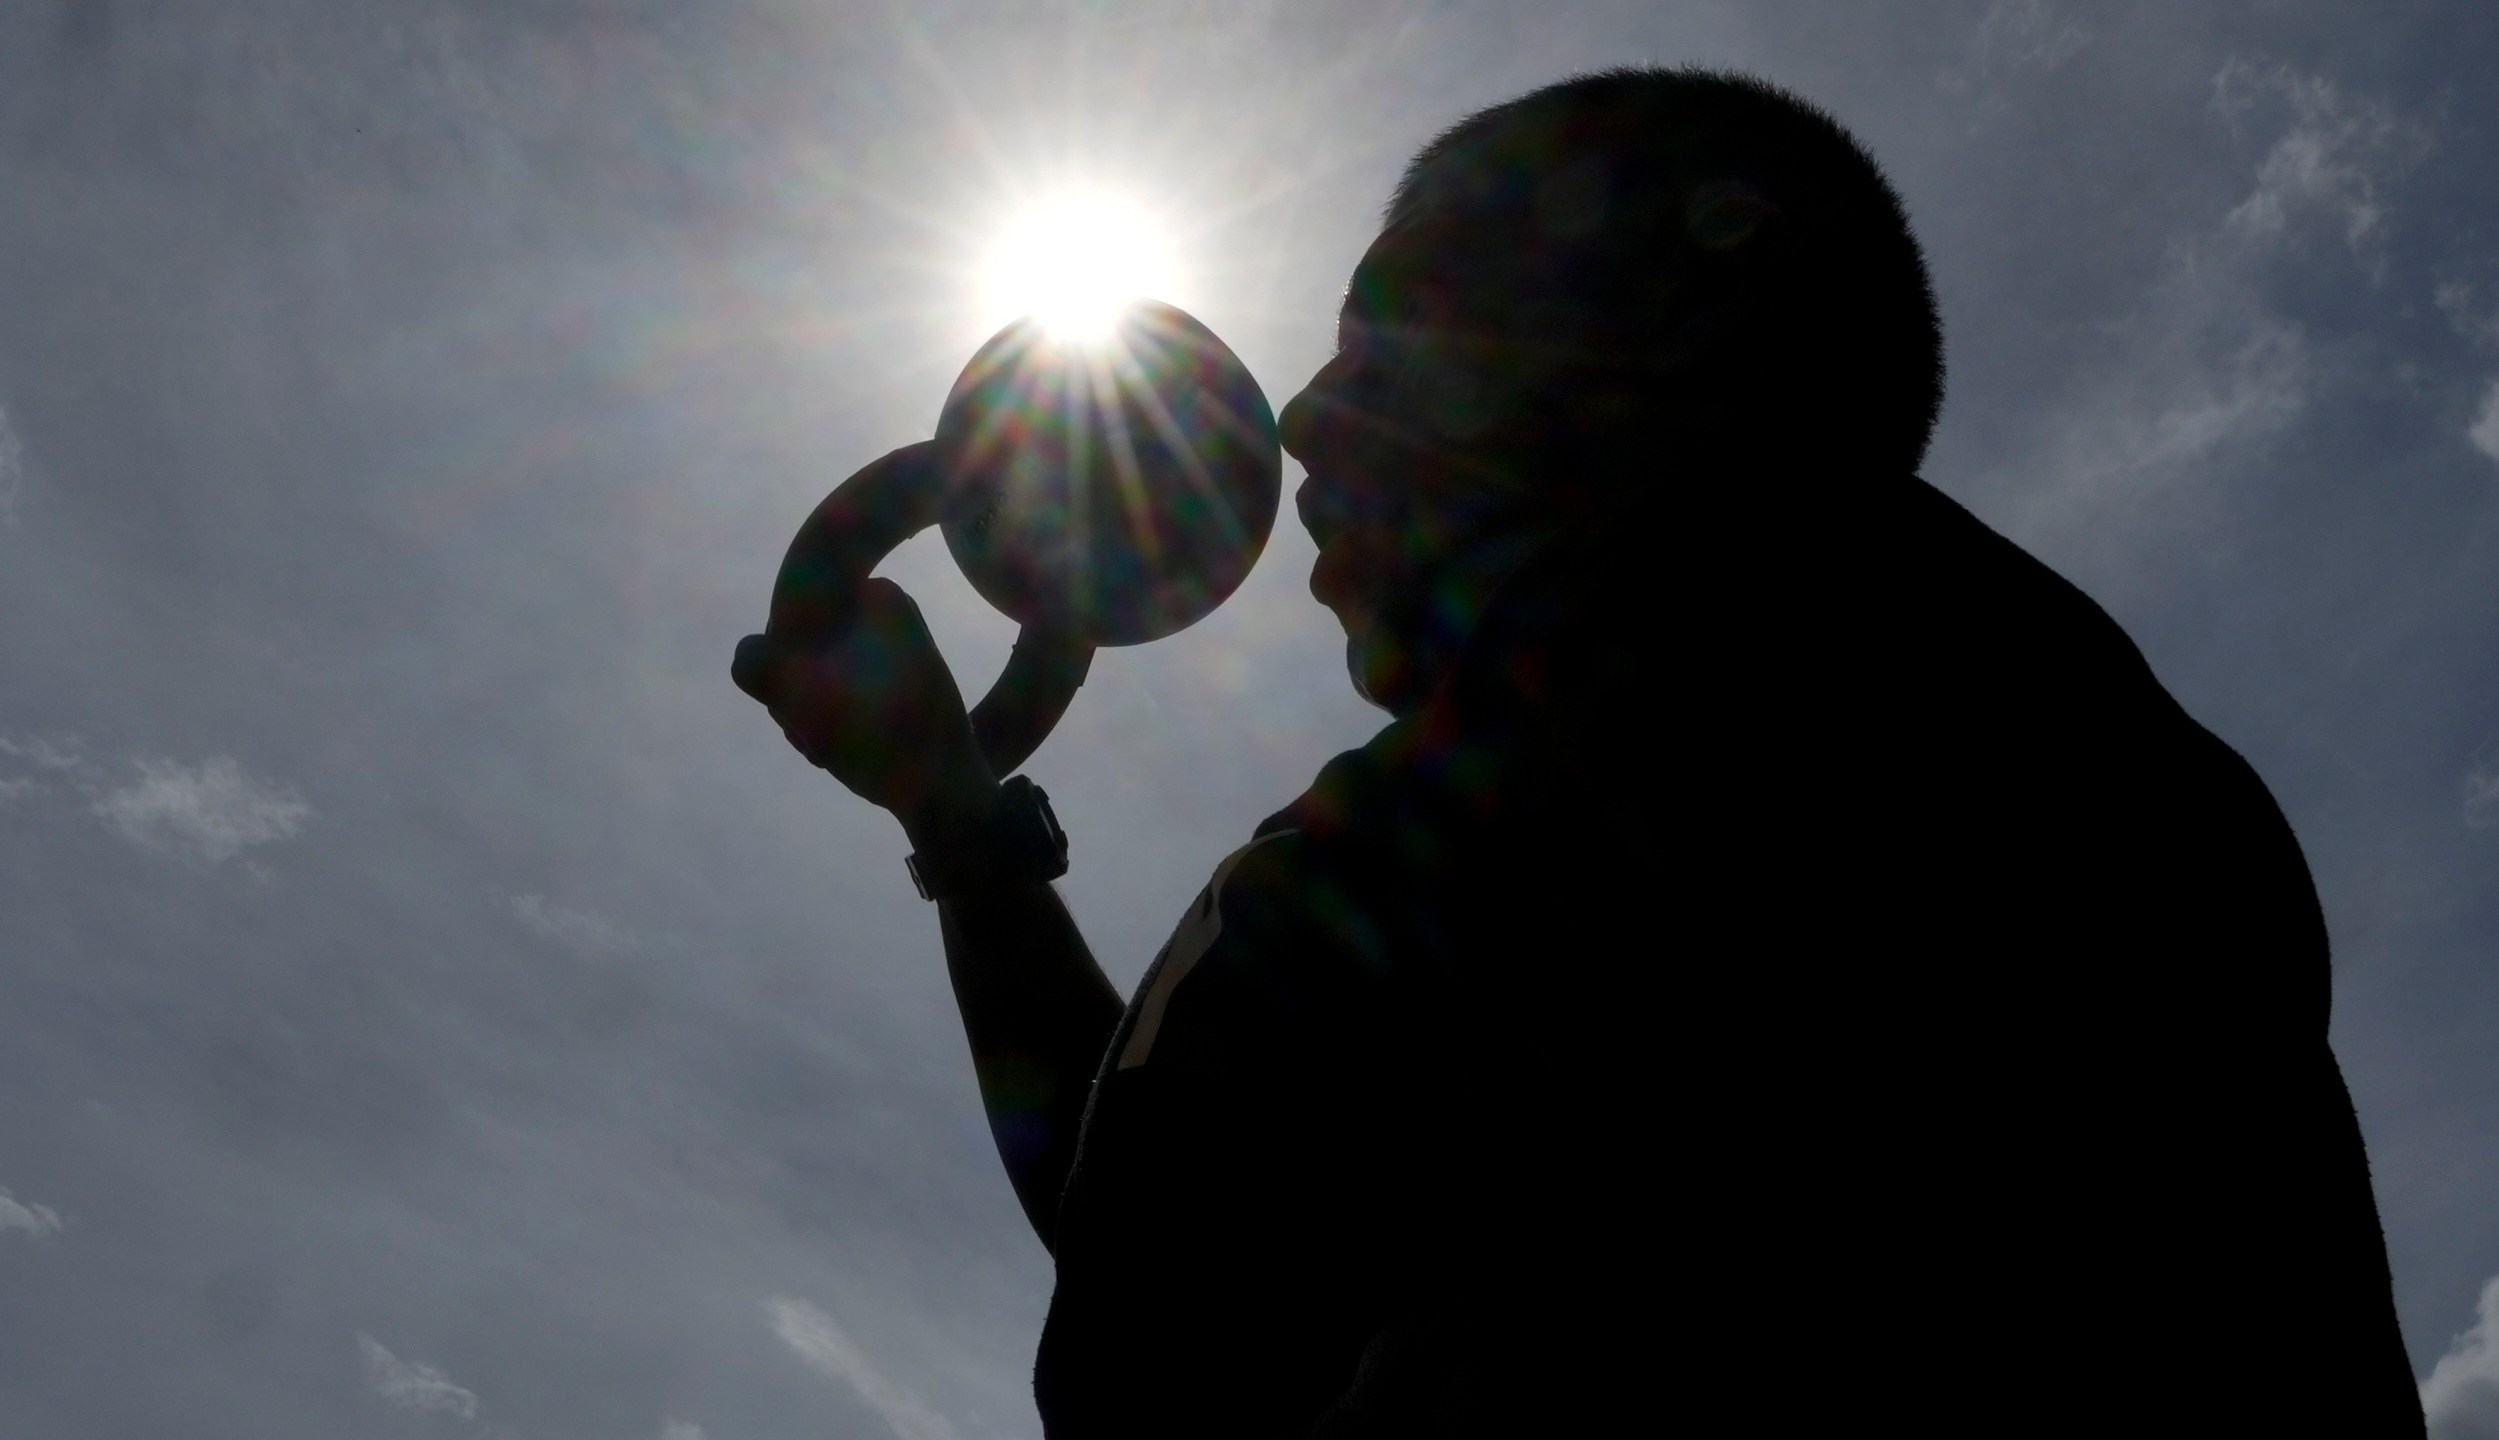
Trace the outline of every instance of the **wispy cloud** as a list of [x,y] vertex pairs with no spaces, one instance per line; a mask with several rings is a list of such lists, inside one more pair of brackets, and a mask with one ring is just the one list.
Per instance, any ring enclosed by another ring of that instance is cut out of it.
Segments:
[[2462,812],[2465,823],[2472,828],[2481,829],[2499,826],[2499,763],[2486,753],[2477,757],[2462,779]]
[[2088,45],[2093,35],[2072,9],[2044,0],[1996,0],[1979,21],[1972,45],[1983,68],[2053,72]]
[[13,1198],[7,1189],[0,1187],[0,1233],[19,1230],[38,1240],[58,1233],[62,1228],[61,1218],[52,1208],[39,1203],[21,1202]]
[[2026,499],[2023,533],[2100,533],[2119,544],[2118,527],[2084,522],[2125,510],[2285,433],[2333,376],[2333,363],[2268,293],[2267,276],[2283,249],[2323,230],[2340,241],[2364,273],[2377,274],[2394,221],[2383,194],[2391,180],[2426,154],[2431,132],[2385,105],[2284,64],[2233,58],[2212,79],[2212,109],[2237,131],[2274,126],[2248,187],[2216,224],[2173,240],[2166,268],[2127,318],[2112,327],[2109,360],[2080,377],[2021,466]]
[[691,1422],[672,1419],[665,1422],[661,1431],[660,1440],[706,1440],[705,1433],[699,1425]]
[[0,756],[20,767],[50,774],[74,773],[88,768],[83,750],[75,740],[35,736],[20,738],[0,736]]
[[2456,1338],[2420,1389],[2431,1440],[2491,1440],[2499,1435],[2499,1277],[2495,1277],[2484,1286],[2479,1298],[2476,1323]]
[[2019,462],[2026,478],[2026,532],[2113,533],[2084,519],[2130,510],[2151,494],[2172,490],[2222,456],[2273,439],[2298,417],[2318,383],[2319,362],[2302,328],[2223,283],[2203,284],[2189,267],[2176,274],[2150,302],[2111,356],[2059,406],[2039,444]]
[[[2484,351],[2499,350],[2499,306],[2483,307],[2473,285],[2463,281],[2445,281],[2434,288],[2435,301],[2457,334]],[[2488,381],[2481,403],[2466,431],[2466,439],[2483,454],[2499,463],[2499,377]]]
[[2463,280],[2449,280],[2434,286],[2434,302],[2457,334],[2476,345],[2488,349],[2499,349],[2499,306],[2483,307],[2474,285]]
[[368,1334],[357,1335],[367,1382],[380,1397],[404,1408],[423,1413],[448,1413],[464,1420],[473,1420],[477,1412],[476,1394],[451,1382],[443,1372],[430,1365],[402,1360]]
[[56,777],[74,778],[88,769],[82,752],[74,741],[35,737],[16,739],[0,735],[0,806],[50,792]]
[[2255,189],[2228,215],[2231,228],[2257,236],[2279,235],[2308,215],[2325,215],[2338,222],[2353,253],[2375,269],[2390,219],[2380,193],[2386,175],[2420,160],[2432,141],[2427,128],[2403,118],[2385,104],[2346,91],[2324,78],[2281,63],[2238,58],[2226,64],[2213,81],[2214,107],[2236,124],[2271,101],[2286,107],[2291,118],[2260,163]]
[[24,472],[24,454],[23,447],[5,408],[0,406],[0,527],[15,522],[17,500],[23,484]]
[[1964,60],[1940,68],[1935,79],[1941,86],[1978,104],[2009,110],[2015,95],[2041,77],[2061,69],[2089,46],[2095,34],[2083,19],[2084,8],[2067,0],[1994,0],[1969,29]]
[[772,1298],[764,1305],[775,1334],[804,1362],[826,1376],[845,1382],[872,1408],[882,1416],[899,1440],[955,1440],[951,1426],[922,1402],[884,1377],[826,1312],[803,1300]]
[[190,767],[170,759],[136,759],[137,778],[96,798],[91,810],[113,831],[136,845],[184,855],[213,865],[250,848],[289,838],[302,829],[312,816],[312,808],[286,786],[252,777],[232,758],[216,757]]
[[2499,380],[2494,380],[2467,432],[2467,438],[2476,448],[2495,462],[2499,462]]
[[639,949],[639,937],[631,930],[595,913],[556,905],[535,892],[510,896],[509,907],[523,926],[544,939],[584,955],[623,954]]

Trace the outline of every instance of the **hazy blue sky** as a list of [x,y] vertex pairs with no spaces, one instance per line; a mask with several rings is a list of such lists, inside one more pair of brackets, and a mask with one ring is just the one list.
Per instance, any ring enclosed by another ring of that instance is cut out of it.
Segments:
[[[2069,3],[847,3],[843,0],[0,0],[0,1434],[16,1436],[1029,1437],[1026,1373],[1050,1278],[989,1149],[927,910],[904,878],[898,829],[800,762],[726,676],[794,522],[857,463],[929,431],[946,384],[983,334],[973,259],[1016,203],[1077,180],[1122,187],[1171,217],[1189,305],[1234,345],[1280,404],[1325,355],[1335,296],[1406,153],[1463,111],[1600,63],[1697,61],[1755,70],[1828,104],[1891,168],[1930,251],[1948,319],[1952,390],[1928,476],[2107,604],[2189,708],[2252,759],[2291,814],[2317,872],[2338,949],[2337,1044],[2366,1121],[2408,1342],[2446,1440],[2499,1428],[2499,677],[2499,26],[2482,0]],[[1100,661],[1065,727],[1031,763],[1075,836],[1067,893],[1116,979],[1132,980],[1215,860],[1375,721],[1351,696],[1290,515],[1247,588],[1201,627]],[[977,690],[1009,635],[925,542],[894,562]],[[1812,766],[1829,799],[1798,826],[1876,828],[1851,779],[1880,763],[1837,714]],[[1792,1348],[1805,1356],[1881,1319],[1797,1295]]]

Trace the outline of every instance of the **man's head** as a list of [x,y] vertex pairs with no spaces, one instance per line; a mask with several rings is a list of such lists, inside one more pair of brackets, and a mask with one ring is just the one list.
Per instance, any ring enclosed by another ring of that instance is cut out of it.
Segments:
[[1702,71],[1621,70],[1579,77],[1473,115],[1434,140],[1413,160],[1345,294],[1336,356],[1284,410],[1283,442],[1310,473],[1296,500],[1321,551],[1311,588],[1345,623],[1355,683],[1391,713],[1410,713],[1431,692],[1507,569],[1544,537],[1595,511],[1625,515],[1732,487],[1845,483],[1844,471],[1915,469],[1941,402],[1941,332],[1925,268],[1898,198],[1864,151],[1823,112],[1761,81]]

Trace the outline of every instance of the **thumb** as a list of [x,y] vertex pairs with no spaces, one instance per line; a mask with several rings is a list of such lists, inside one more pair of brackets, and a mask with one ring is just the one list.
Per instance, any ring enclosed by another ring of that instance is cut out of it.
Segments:
[[750,634],[738,641],[731,665],[731,679],[739,690],[768,708],[777,696],[780,653],[777,643],[764,634]]
[[872,577],[862,583],[856,603],[860,612],[883,617],[907,616],[916,621],[921,618],[915,601],[898,583],[885,577]]

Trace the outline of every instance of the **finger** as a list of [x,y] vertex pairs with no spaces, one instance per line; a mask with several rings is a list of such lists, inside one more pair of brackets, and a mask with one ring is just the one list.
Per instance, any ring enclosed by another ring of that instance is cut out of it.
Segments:
[[881,578],[868,580],[862,590],[854,635],[858,641],[876,647],[876,658],[884,667],[882,674],[912,676],[914,697],[940,710],[963,707],[958,681],[938,648],[916,601],[902,587]]

